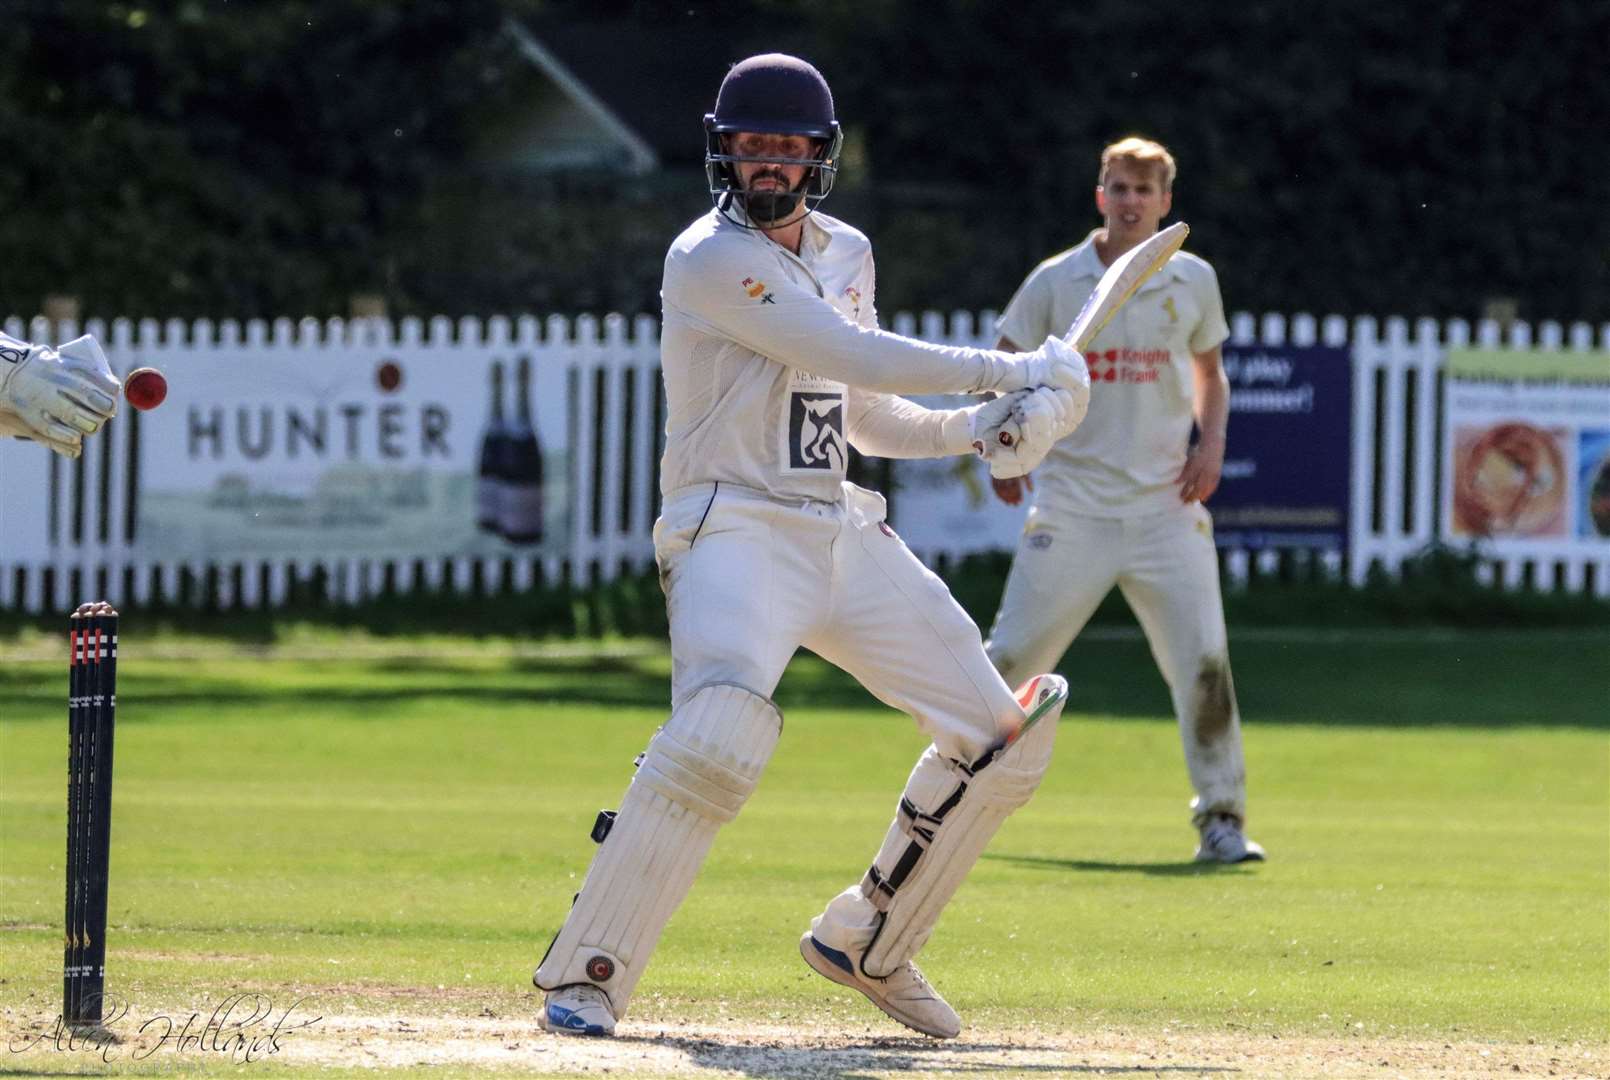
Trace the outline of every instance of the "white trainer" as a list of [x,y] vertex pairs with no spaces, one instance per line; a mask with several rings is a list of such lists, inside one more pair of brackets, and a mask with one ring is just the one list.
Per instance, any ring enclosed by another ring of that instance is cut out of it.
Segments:
[[822,944],[808,930],[800,939],[801,955],[812,969],[830,980],[863,993],[872,1003],[893,1018],[911,1029],[936,1038],[955,1038],[961,1030],[960,1018],[927,981],[915,964],[909,961],[888,977],[880,979],[870,978],[860,973],[855,962],[845,953]]
[[1216,813],[1209,816],[1200,827],[1200,844],[1195,856],[1195,861],[1231,864],[1252,861],[1262,861],[1266,858],[1264,848],[1244,835],[1240,819],[1228,813]]
[[606,994],[598,987],[584,982],[563,986],[548,992],[539,1021],[540,1026],[547,1031],[570,1035],[606,1036],[614,1034],[616,1021]]

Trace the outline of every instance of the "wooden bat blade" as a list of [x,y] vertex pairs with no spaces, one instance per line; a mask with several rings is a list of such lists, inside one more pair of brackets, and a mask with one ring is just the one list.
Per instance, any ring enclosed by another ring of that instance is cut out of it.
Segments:
[[1161,269],[1182,246],[1189,232],[1188,224],[1179,222],[1163,230],[1124,254],[1107,269],[1063,339],[1081,352],[1087,349],[1095,338],[1145,281]]

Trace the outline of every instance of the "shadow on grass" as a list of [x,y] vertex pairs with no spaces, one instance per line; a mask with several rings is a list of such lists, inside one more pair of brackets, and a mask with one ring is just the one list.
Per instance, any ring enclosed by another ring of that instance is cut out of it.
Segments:
[[[1439,639],[1254,639],[1232,643],[1232,660],[1242,720],[1250,729],[1262,724],[1485,729],[1544,727],[1610,730],[1610,650],[1603,636],[1548,638],[1473,635]],[[303,660],[201,659],[192,664],[125,662],[120,669],[119,698],[159,708],[189,705],[345,708],[455,699],[518,713],[554,702],[598,707],[666,710],[670,700],[668,652],[580,656],[422,656]],[[1169,696],[1144,640],[1080,640],[1058,667],[1073,687],[1068,716],[1105,716],[1173,722]],[[803,651],[789,666],[773,696],[782,709],[887,710],[851,677]],[[0,665],[0,707],[53,705],[65,698],[66,675],[38,664]]]
[[[424,657],[363,660],[263,661],[257,679],[251,658],[227,658],[214,665],[204,660],[188,666],[166,662],[141,670],[137,663],[124,662],[120,667],[118,693],[124,714],[135,707],[148,717],[167,709],[191,707],[366,712],[378,721],[388,718],[387,706],[435,701],[485,704],[487,711],[517,716],[556,703],[603,708],[669,711],[671,680],[652,658],[606,656],[597,659],[517,657],[485,666],[472,661]],[[792,709],[888,710],[850,677],[811,656],[793,663],[772,696],[786,713]],[[66,673],[42,679],[36,669],[0,666],[0,705],[65,706]],[[346,668],[351,674],[332,685],[328,675],[333,665]]]
[[1067,859],[985,852],[981,858],[1036,869],[1107,873],[1134,873],[1148,876],[1175,877],[1207,876],[1228,873],[1244,873],[1252,869],[1250,864],[1199,863],[1194,861],[1146,863]]
[[839,1045],[809,1038],[786,1041],[757,1036],[731,1042],[710,1038],[618,1035],[614,1041],[674,1048],[687,1054],[690,1061],[700,1067],[756,1077],[849,1080],[866,1080],[895,1073],[953,1074],[1135,1075],[1234,1073],[1240,1070],[1197,1064],[1162,1065],[1150,1061],[1133,1065],[1090,1065],[1067,1061],[1023,1061],[1024,1056],[1073,1058],[1078,1052],[1071,1047],[935,1040],[918,1036],[875,1038]]

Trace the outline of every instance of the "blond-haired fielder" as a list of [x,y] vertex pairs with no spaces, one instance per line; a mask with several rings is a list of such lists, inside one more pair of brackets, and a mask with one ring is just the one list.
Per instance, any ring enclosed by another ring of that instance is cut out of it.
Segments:
[[[1030,673],[1052,670],[1114,584],[1137,616],[1170,691],[1195,797],[1190,807],[1200,838],[1197,860],[1230,863],[1264,859],[1264,849],[1244,836],[1246,778],[1210,515],[1203,505],[1220,483],[1230,397],[1219,346],[1229,336],[1216,275],[1206,260],[1181,251],[1139,291],[1086,351],[1093,393],[1086,421],[1052,448],[1035,478],[994,480],[1001,501],[1016,505],[1030,489],[1034,499],[986,649],[1008,685]],[[1094,198],[1104,223],[1080,244],[1045,260],[1025,279],[999,321],[1000,349],[1011,350],[1070,324],[1108,264],[1155,233],[1170,211],[1176,166],[1172,155],[1158,142],[1130,136],[1104,149]],[[1193,421],[1200,435],[1191,447]]]

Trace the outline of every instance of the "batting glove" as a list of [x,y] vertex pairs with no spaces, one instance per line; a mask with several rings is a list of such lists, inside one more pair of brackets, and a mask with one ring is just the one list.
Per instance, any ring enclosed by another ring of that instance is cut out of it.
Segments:
[[1085,404],[1070,391],[1058,388],[1041,387],[1031,391],[1020,391],[977,408],[974,414],[975,431],[974,448],[990,465],[991,476],[996,479],[1009,479],[1024,476],[1038,466],[1056,442],[1075,430],[1085,413]]
[[985,389],[1003,392],[1047,386],[1067,389],[1074,393],[1088,393],[1089,376],[1083,355],[1060,337],[1051,336],[1035,351],[1015,354],[995,354],[1007,358],[1009,362],[993,371],[993,381]]
[[1085,386],[1082,394],[1063,388],[1041,387],[1027,395],[1016,404],[1013,410],[1013,417],[1021,427],[1025,439],[1038,444],[1052,444],[1072,433],[1083,420],[1088,410],[1089,392]]

